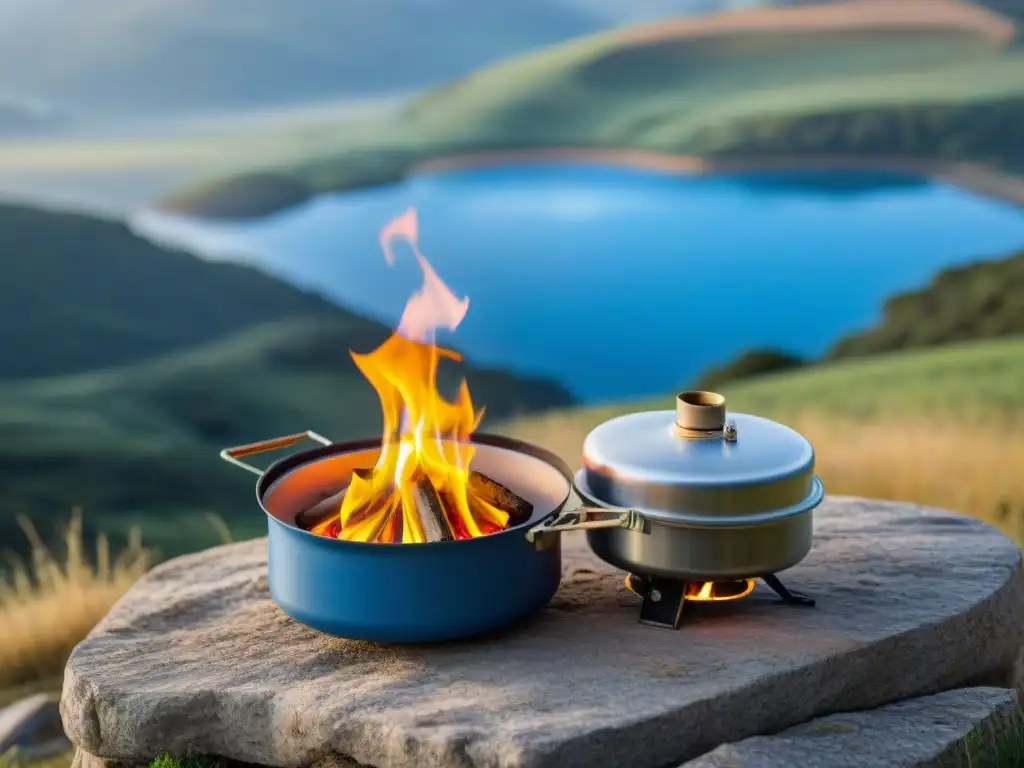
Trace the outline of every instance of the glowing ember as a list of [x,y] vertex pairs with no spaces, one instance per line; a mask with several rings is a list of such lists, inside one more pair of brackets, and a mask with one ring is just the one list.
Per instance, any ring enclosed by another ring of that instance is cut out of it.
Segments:
[[469,538],[499,531],[510,525],[510,512],[514,513],[513,523],[523,522],[533,508],[502,485],[468,468],[476,450],[468,441],[484,413],[475,409],[465,380],[452,403],[441,397],[436,388],[437,367],[441,356],[460,361],[459,355],[434,344],[437,328],[456,329],[469,308],[468,298],[459,299],[443,282],[419,250],[417,213],[411,208],[382,228],[380,240],[387,264],[394,264],[393,242],[404,239],[411,248],[423,273],[423,285],[407,302],[397,330],[379,347],[368,354],[350,353],[357,366],[378,394],[383,412],[383,448],[374,469],[355,472],[341,501],[340,514],[330,514],[311,527],[312,532],[360,542],[410,543]]
[[710,581],[701,583],[693,582],[688,584],[685,595],[686,600],[697,602],[716,602],[740,599],[751,593],[755,587],[756,579],[743,579],[730,581],[718,582]]

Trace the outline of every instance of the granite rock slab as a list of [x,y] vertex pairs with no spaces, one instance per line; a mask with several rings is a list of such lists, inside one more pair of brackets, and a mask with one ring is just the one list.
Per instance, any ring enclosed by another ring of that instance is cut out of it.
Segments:
[[1017,691],[1003,688],[980,687],[953,690],[934,695],[894,703],[873,710],[838,714],[816,719],[774,735],[753,737],[734,744],[723,745],[701,757],[685,763],[680,768],[862,768],[953,768],[993,764],[1000,741],[1021,725]]
[[325,636],[296,623],[276,608],[267,591],[265,539],[229,545],[164,563],[135,586],[70,656],[61,704],[65,730],[89,754],[111,760],[144,761],[164,751],[213,755],[272,766],[301,766],[343,757],[380,768],[420,767],[569,768],[600,765],[660,768],[683,763],[723,744],[787,728],[826,714],[863,709],[967,685],[994,670],[1010,670],[1023,637],[1024,589],[1019,548],[985,523],[948,512],[898,503],[831,497],[815,513],[815,544],[809,557],[782,576],[788,585],[816,596],[816,608],[785,606],[762,585],[743,601],[688,607],[680,632],[638,624],[639,599],[625,589],[622,573],[596,559],[578,534],[564,537],[564,581],[554,600],[532,620],[485,638],[424,646],[388,646]]
[[[826,716],[770,736],[759,736],[722,746],[678,768],[794,768],[951,768],[1007,765],[1007,743],[1023,728],[1018,692],[993,686],[959,689],[891,704],[872,710]],[[95,757],[78,749],[71,768],[145,768],[146,763],[120,763]],[[345,759],[333,759],[314,764],[313,768],[359,768],[359,764]],[[242,763],[228,763],[225,768],[252,768]]]

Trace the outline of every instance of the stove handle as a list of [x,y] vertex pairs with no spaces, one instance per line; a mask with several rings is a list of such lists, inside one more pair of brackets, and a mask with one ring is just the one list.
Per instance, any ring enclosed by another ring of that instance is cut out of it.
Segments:
[[[614,510],[602,507],[590,507],[584,506],[571,510],[562,512],[530,528],[526,533],[527,541],[534,544],[539,549],[543,549],[550,545],[554,534],[570,531],[621,528],[646,534],[650,534],[650,521],[635,509]],[[603,516],[605,519],[593,519],[593,516]]]
[[326,445],[331,445],[332,441],[325,437],[310,430],[304,432],[269,439],[253,443],[223,449],[219,454],[222,459],[241,468],[260,476],[265,471],[241,460],[241,458],[265,452],[289,447],[306,439]]

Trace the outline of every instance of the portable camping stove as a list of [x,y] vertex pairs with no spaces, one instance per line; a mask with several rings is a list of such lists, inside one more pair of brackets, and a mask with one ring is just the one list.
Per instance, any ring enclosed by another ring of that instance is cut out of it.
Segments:
[[[641,624],[676,630],[680,628],[685,604],[689,602],[730,602],[750,594],[757,579],[743,579],[715,582],[688,581],[657,576],[647,577],[630,574],[626,578],[626,587],[643,599],[639,619]],[[758,578],[777,594],[785,605],[815,607],[815,600],[806,594],[787,588],[775,574],[769,574]]]

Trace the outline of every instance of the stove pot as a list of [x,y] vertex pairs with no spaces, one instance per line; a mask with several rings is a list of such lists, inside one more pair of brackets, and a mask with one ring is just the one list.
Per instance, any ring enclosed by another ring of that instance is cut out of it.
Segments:
[[764,418],[741,413],[727,414],[724,397],[713,392],[693,391],[677,394],[675,411],[642,412],[622,416],[599,425],[585,438],[582,469],[576,475],[576,489],[585,503],[606,510],[605,519],[593,520],[574,512],[562,513],[535,526],[526,535],[541,547],[559,532],[585,529],[590,546],[599,558],[632,574],[704,581],[754,577],[777,573],[800,562],[811,549],[813,525],[812,514],[825,495],[822,483],[814,474],[814,450],[808,441],[794,430]]

